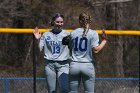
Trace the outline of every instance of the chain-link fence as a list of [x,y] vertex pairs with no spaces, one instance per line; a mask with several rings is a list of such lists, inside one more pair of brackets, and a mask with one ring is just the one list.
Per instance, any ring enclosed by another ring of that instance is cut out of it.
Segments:
[[[95,93],[139,93],[139,78],[96,78],[95,91]],[[33,93],[33,79],[31,78],[0,78],[0,93]],[[37,78],[37,80],[36,85],[37,85],[36,89],[36,93],[47,93],[46,82],[45,83],[45,78]],[[82,84],[81,85],[81,86],[79,90],[79,93],[84,93],[84,92]]]
[[[33,77],[33,72],[35,69],[33,69],[33,47],[35,48],[35,52],[34,50],[36,60],[36,77],[39,78],[36,83],[36,87],[37,93],[47,93],[46,83],[44,77],[44,65],[43,52],[39,52],[37,42],[33,45],[33,36],[30,34],[0,34],[0,78],[0,93],[33,93],[34,91],[34,87],[33,89],[34,84]],[[108,35],[108,42],[107,44],[101,53],[97,55],[95,55],[96,61],[95,65],[96,71],[96,75],[97,79],[96,80],[95,93],[138,93],[139,89],[139,51],[140,47],[139,36],[124,36],[118,35],[120,36],[114,35],[112,36]],[[83,87],[81,86],[79,92],[83,93]],[[108,79],[104,78],[97,78],[100,77],[112,77]],[[125,77],[119,79],[116,77]],[[129,79],[128,77],[134,77]],[[18,78],[21,77],[23,78]]]
[[[0,27],[32,28],[36,26],[40,28],[46,28],[50,27],[51,17],[54,13],[59,12],[65,15],[65,21],[64,28],[75,28],[79,27],[78,18],[79,14],[84,11],[88,11],[92,17],[91,29],[104,29],[131,30],[139,30],[140,28],[139,24],[140,14],[140,0],[23,0],[25,1],[19,0],[2,0],[0,6]],[[43,52],[39,52],[37,42],[33,46],[33,38],[31,34],[17,34],[11,33],[13,34],[0,33],[0,78],[4,78],[0,80],[0,93],[5,93],[6,90],[9,93],[33,93],[33,80],[28,78],[33,78],[33,47],[35,48],[36,66],[36,77],[44,77],[44,65]],[[95,66],[96,70],[96,77],[110,77],[114,78],[118,77],[122,77],[129,78],[127,77],[139,78],[139,72],[140,38],[139,36],[128,36],[116,35],[110,36],[108,36],[108,41],[104,49],[98,54],[94,56],[96,60]],[[138,85],[139,80],[99,80],[97,79],[96,83],[96,87],[95,89],[96,93],[130,93],[135,93],[134,91],[138,92],[137,83]],[[42,80],[37,80],[37,93],[42,93],[46,92],[46,89],[44,79]],[[20,80],[19,77],[24,77],[29,79],[30,80],[24,79]],[[14,78],[12,79],[4,79],[6,78]],[[79,90],[83,91],[82,88]]]

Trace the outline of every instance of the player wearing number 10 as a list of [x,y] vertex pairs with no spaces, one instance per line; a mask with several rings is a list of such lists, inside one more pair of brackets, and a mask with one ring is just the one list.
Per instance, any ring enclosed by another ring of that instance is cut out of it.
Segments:
[[92,52],[97,53],[103,48],[106,43],[106,35],[104,31],[101,38],[103,39],[100,45],[99,42],[99,37],[97,32],[96,31],[89,28],[90,27],[91,19],[90,15],[87,13],[81,13],[79,16],[79,23],[81,27],[76,29],[71,32],[70,37],[70,46],[72,54],[72,62],[70,64],[70,93],[78,93],[78,89],[81,79],[82,79],[83,84],[85,93],[94,93],[95,75],[94,64],[93,66],[94,60],[92,55],[94,53]]
[[39,46],[40,50],[44,49],[44,57],[46,65],[45,68],[46,77],[48,89],[48,93],[56,93],[57,85],[56,81],[58,81],[58,84],[60,89],[60,93],[68,93],[69,91],[69,75],[68,77],[69,71],[69,65],[68,61],[69,55],[69,51],[68,46],[62,44],[62,41],[63,37],[64,37],[70,34],[70,33],[62,29],[63,26],[64,16],[58,13],[52,17],[52,21],[51,24],[53,28],[53,29],[48,32],[43,33],[43,35],[42,36],[38,29],[39,28],[35,28],[34,34],[37,40],[38,38],[39,42]]

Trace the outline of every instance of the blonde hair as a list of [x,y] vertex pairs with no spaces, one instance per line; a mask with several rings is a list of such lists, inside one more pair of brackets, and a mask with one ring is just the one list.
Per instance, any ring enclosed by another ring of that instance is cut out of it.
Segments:
[[84,28],[84,31],[82,37],[85,36],[86,32],[87,33],[89,29],[89,26],[87,29],[87,24],[89,24],[90,26],[91,22],[91,17],[88,13],[84,12],[80,14],[79,17],[79,22],[80,26]]

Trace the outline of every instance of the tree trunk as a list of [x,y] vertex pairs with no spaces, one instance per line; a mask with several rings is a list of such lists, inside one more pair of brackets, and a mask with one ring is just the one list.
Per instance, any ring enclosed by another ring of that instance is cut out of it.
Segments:
[[[123,37],[122,36],[118,36],[117,43],[118,41],[118,46],[116,52],[117,50],[116,55],[116,59],[117,57],[116,62],[116,66],[117,74],[116,72],[117,77],[124,77],[124,73],[123,62]],[[115,4],[116,10],[116,18],[115,16],[116,21],[115,19],[116,25],[116,29],[121,30],[123,29],[123,24],[121,24],[123,20],[123,7],[122,3],[117,3]]]
[[[25,50],[24,52],[25,48],[24,39],[24,35],[22,34],[18,34],[16,35],[17,37],[17,53],[16,60],[17,58],[16,67],[19,71],[21,75],[22,73],[23,75],[23,69],[22,71],[23,67],[23,62],[24,56],[25,52],[24,54]],[[23,18],[18,15],[18,12],[21,12],[23,8],[21,3],[19,2],[17,2],[17,11],[16,9],[17,13],[13,21],[13,27],[19,28],[23,28],[24,23]]]
[[[123,12],[117,3],[113,4],[107,5],[106,10],[107,14],[106,12],[107,16],[107,25],[108,23],[107,28],[108,29],[114,29],[121,30],[122,28],[122,23],[121,25],[122,18],[122,14]],[[123,62],[123,43],[122,38],[121,36],[117,36],[115,37],[114,35],[115,40],[114,42],[118,44],[115,44],[116,50],[115,49],[113,56],[114,54],[114,63],[115,67],[116,77],[124,77]]]

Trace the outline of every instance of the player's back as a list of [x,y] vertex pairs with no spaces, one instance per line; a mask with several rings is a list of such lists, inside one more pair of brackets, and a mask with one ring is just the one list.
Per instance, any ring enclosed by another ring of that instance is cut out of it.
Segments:
[[72,45],[72,59],[73,61],[84,62],[91,62],[92,60],[92,48],[98,46],[99,39],[98,38],[98,34],[97,32],[90,29],[89,29],[87,33],[85,33],[84,37],[83,34],[84,30],[83,28],[79,28],[75,30],[74,29],[71,33]]

